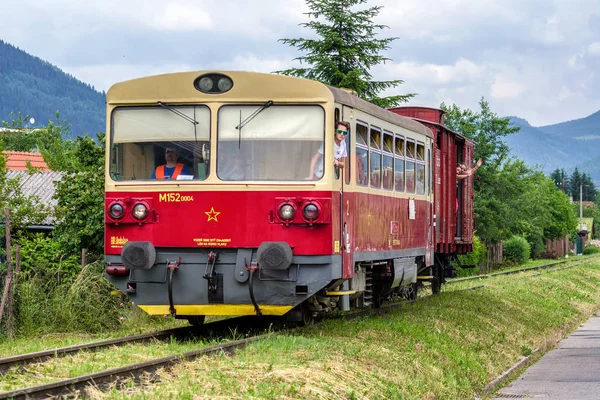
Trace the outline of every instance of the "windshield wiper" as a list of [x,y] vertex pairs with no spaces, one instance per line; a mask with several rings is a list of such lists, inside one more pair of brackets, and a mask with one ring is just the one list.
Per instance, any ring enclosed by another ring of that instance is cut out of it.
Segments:
[[269,100],[262,105],[262,106],[249,116],[243,121],[242,121],[234,128],[241,131],[242,128],[260,113],[266,109],[267,108],[273,105],[273,100]]
[[172,112],[195,125],[199,124],[200,123],[193,118],[192,118],[186,115],[180,111],[160,101],[158,101],[158,105]]

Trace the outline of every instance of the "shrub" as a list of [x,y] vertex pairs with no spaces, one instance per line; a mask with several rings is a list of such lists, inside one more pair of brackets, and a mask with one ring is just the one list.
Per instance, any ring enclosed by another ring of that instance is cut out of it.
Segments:
[[457,276],[462,277],[473,275],[477,273],[479,268],[482,265],[486,263],[487,259],[487,251],[485,246],[478,236],[474,235],[473,247],[473,251],[467,254],[458,256],[458,259],[463,266],[470,265],[474,265],[478,268],[461,269],[458,265],[455,265],[457,272]]
[[23,279],[27,280],[30,277],[36,276],[44,280],[54,280],[58,282],[70,282],[74,280],[81,271],[80,261],[78,256],[74,255],[65,255],[59,243],[48,236],[40,233],[27,236],[21,236],[15,239],[15,243],[20,245],[20,254],[21,270],[24,275]]
[[583,253],[584,255],[595,254],[600,253],[600,248],[593,245],[589,245],[585,247]]
[[530,246],[526,239],[520,236],[513,236],[504,243],[503,253],[506,261],[512,261],[517,263],[521,263],[529,259],[530,253],[531,251]]

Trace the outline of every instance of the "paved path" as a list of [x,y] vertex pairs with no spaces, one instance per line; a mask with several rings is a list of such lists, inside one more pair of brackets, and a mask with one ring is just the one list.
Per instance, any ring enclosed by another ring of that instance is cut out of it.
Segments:
[[547,353],[536,363],[531,366],[518,378],[511,385],[504,388],[497,393],[495,399],[514,399],[518,398],[576,400],[600,399],[600,315],[595,315],[582,326],[565,339],[561,340],[555,348]]

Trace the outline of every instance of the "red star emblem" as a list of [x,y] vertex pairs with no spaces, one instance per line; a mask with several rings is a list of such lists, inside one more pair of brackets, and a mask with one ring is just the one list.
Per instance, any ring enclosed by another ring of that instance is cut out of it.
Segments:
[[207,222],[213,220],[216,222],[218,222],[217,216],[221,213],[214,210],[214,207],[211,207],[211,210],[205,213],[208,217]]

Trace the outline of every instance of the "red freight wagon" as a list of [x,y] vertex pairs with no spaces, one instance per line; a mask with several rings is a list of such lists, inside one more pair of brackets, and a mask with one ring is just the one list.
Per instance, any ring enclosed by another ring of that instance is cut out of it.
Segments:
[[448,269],[450,259],[453,255],[471,252],[473,248],[473,176],[458,179],[457,169],[461,164],[471,167],[474,156],[474,142],[444,126],[444,111],[439,109],[424,107],[396,107],[388,110],[400,115],[408,117],[421,123],[431,129],[435,138],[434,173],[434,209],[436,228],[436,257],[440,258],[440,262]]

